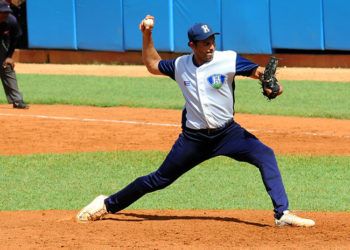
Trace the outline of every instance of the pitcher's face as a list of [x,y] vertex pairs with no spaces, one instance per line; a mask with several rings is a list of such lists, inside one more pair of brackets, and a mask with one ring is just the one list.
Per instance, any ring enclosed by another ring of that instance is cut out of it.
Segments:
[[215,36],[213,35],[202,41],[191,42],[190,46],[192,49],[193,50],[196,61],[199,65],[201,65],[212,60],[216,46],[215,41]]

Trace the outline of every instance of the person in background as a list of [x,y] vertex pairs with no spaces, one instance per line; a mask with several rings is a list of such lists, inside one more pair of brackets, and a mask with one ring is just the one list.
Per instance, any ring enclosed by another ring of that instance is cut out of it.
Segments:
[[28,41],[27,22],[26,4],[25,0],[18,1],[20,0],[15,1],[11,0],[6,0],[9,4],[12,11],[12,13],[16,18],[20,27],[22,34],[17,43],[16,49],[17,48],[25,49],[28,48]]
[[1,64],[0,69],[0,75],[3,86],[8,103],[13,104],[13,108],[22,109],[26,109],[30,107],[24,102],[23,97],[19,90],[17,82],[16,74],[14,70],[15,65],[14,61],[12,57],[18,40],[22,33],[20,29],[16,18],[12,15],[13,11],[7,1],[4,0],[0,0],[0,60]]

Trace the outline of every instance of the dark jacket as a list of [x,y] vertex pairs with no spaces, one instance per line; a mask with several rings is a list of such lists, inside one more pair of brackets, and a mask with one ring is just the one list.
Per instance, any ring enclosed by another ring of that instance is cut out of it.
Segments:
[[6,20],[0,23],[0,40],[4,42],[8,47],[6,57],[12,57],[13,53],[14,53],[15,47],[19,37],[23,34],[20,28],[16,18],[11,14],[10,13]]

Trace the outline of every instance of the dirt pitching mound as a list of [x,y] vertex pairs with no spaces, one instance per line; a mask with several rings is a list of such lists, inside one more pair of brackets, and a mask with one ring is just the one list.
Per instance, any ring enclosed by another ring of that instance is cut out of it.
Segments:
[[241,249],[245,248],[256,249],[350,249],[350,215],[346,213],[298,213],[301,215],[314,218],[317,224],[314,228],[278,228],[273,225],[272,211],[242,211],[184,210],[178,211],[156,210],[143,211],[139,210],[127,210],[119,214],[109,215],[105,220],[83,224],[75,222],[74,217],[77,211],[56,211],[32,211],[0,212],[1,228],[0,239],[2,247],[9,248],[46,249],[67,248],[74,249],[78,248],[91,249],[131,248],[148,249]]

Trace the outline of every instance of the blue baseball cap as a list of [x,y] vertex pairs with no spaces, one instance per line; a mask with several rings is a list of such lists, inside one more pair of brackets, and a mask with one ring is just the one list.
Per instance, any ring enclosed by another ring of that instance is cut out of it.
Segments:
[[217,35],[221,33],[215,32],[214,32],[208,24],[202,23],[197,23],[188,29],[188,37],[189,41],[199,41],[204,40],[213,35]]
[[0,12],[5,13],[12,13],[12,10],[9,4],[6,2],[2,0],[0,0]]

